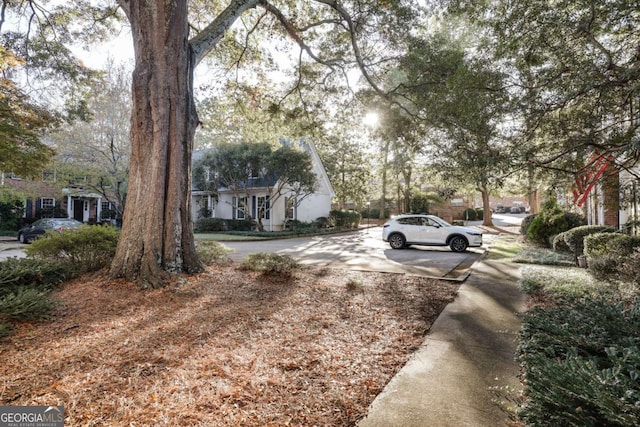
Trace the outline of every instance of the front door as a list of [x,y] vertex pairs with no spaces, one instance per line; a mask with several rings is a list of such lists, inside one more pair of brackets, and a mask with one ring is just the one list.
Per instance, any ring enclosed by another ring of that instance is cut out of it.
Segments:
[[76,199],[73,202],[73,218],[81,222],[84,222],[84,213],[85,201]]

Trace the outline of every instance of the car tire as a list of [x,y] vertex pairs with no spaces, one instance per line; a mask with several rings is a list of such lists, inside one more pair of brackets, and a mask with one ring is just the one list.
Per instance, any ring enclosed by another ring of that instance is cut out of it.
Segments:
[[406,245],[406,241],[403,235],[397,233],[390,236],[389,235],[388,242],[392,249],[403,249]]
[[463,237],[459,236],[454,236],[449,242],[449,246],[453,252],[464,252],[468,248],[468,244],[467,240]]
[[28,239],[25,237],[23,233],[19,233],[18,237],[18,241],[23,244],[27,244],[28,243]]

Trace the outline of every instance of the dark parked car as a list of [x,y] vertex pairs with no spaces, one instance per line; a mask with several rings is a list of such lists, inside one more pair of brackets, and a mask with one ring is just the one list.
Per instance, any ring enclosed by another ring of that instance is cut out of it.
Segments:
[[18,240],[22,243],[29,243],[35,239],[45,234],[46,230],[61,232],[65,230],[79,227],[83,223],[74,219],[66,218],[46,218],[35,221],[32,225],[20,229],[18,233]]

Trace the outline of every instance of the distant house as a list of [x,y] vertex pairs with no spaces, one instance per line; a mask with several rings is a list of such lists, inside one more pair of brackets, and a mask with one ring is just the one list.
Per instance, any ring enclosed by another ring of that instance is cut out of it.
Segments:
[[[282,196],[272,201],[273,195],[269,192],[278,182],[268,182],[257,177],[248,177],[246,187],[239,192],[222,187],[212,191],[208,191],[196,188],[192,188],[192,218],[195,222],[200,217],[205,216],[224,219],[246,219],[250,216],[254,220],[260,219],[265,229],[269,231],[277,231],[282,230],[288,220],[297,220],[303,222],[311,222],[320,217],[328,217],[331,209],[331,203],[335,193],[317,151],[312,143],[301,141],[298,145],[299,149],[305,150],[310,154],[317,183],[315,191],[307,196],[297,198],[292,189],[285,188]],[[205,151],[194,152],[193,161],[200,159]]]
[[85,223],[94,223],[107,221],[112,222],[116,219],[116,203],[109,200],[103,195],[88,189],[81,183],[88,177],[76,177],[76,183],[60,182],[53,171],[44,171],[41,179],[30,180],[10,175],[0,174],[0,187],[11,189],[13,193],[19,195],[24,199],[23,212],[22,216],[25,222],[29,223],[40,218],[49,218],[56,217],[73,218]]

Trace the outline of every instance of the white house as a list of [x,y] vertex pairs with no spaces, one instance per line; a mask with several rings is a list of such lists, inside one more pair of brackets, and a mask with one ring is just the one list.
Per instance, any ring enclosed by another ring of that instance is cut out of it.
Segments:
[[[248,179],[249,185],[240,193],[224,188],[218,188],[216,193],[192,188],[192,218],[195,222],[201,214],[206,211],[213,217],[224,219],[245,219],[249,214],[254,220],[260,218],[265,230],[272,231],[283,230],[286,220],[297,220],[303,222],[311,222],[320,217],[328,217],[331,209],[331,204],[335,194],[319,155],[311,142],[300,140],[299,148],[306,151],[310,154],[317,183],[314,193],[297,198],[292,190],[285,189],[280,197],[270,194],[270,190],[277,186],[277,182],[270,185],[259,179]],[[194,153],[194,162],[205,153],[201,151]]]

